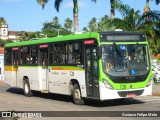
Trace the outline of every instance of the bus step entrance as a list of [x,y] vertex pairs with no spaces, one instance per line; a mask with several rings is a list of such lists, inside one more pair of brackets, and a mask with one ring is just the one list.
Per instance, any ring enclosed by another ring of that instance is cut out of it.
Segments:
[[42,90],[41,93],[49,93],[49,90]]

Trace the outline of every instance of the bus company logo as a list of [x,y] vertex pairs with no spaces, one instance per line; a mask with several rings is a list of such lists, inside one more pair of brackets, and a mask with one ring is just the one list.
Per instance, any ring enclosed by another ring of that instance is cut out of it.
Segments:
[[2,117],[12,117],[11,112],[2,112]]
[[58,72],[52,72],[52,74],[56,75],[60,75],[59,74]]

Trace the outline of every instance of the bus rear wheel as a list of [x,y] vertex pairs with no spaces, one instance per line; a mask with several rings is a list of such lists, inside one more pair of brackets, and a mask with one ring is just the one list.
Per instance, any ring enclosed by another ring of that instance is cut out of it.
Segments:
[[25,80],[24,81],[24,95],[28,97],[32,96],[33,95],[31,90],[30,89],[29,82]]
[[72,93],[73,91],[72,96],[73,94],[73,100],[75,104],[79,105],[83,105],[84,103],[84,101],[81,95],[80,89],[78,85],[76,84],[74,84],[73,89]]

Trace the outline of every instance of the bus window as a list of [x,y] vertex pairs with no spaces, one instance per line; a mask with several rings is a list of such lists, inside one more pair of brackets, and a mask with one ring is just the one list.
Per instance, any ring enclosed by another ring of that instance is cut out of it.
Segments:
[[81,47],[81,43],[79,42],[77,43],[69,43],[68,48],[68,64],[80,64],[82,60],[81,54],[82,54],[81,50],[82,52]]
[[5,52],[5,61],[4,61],[6,65],[10,65],[11,63],[11,49],[6,49]]
[[30,64],[30,58],[31,60],[30,52],[30,48],[27,46],[23,47],[21,49],[21,55],[20,64],[25,65],[26,64]]
[[66,57],[67,59],[66,54],[67,48],[66,50],[67,46],[66,48],[66,43],[57,43],[59,44],[55,44],[54,47],[54,52],[53,50],[54,56],[54,64],[65,64],[67,60]]
[[38,58],[37,53],[37,46],[31,46],[31,53],[30,60],[30,64],[36,65],[38,62],[37,56]]
[[54,56],[53,58],[54,54],[54,44],[50,44],[49,51],[49,64],[54,64]]

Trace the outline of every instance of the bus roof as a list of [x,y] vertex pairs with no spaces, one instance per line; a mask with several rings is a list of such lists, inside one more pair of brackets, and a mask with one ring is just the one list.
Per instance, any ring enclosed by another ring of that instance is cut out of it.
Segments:
[[99,39],[99,33],[95,32],[87,32],[89,33],[75,34],[65,36],[61,36],[50,38],[45,38],[44,40],[44,38],[37,40],[33,40],[18,42],[10,43],[6,43],[5,47],[11,47],[22,46],[31,45],[38,44],[42,44],[54,42],[68,41],[73,40],[79,40],[87,38],[97,38],[98,41]]

